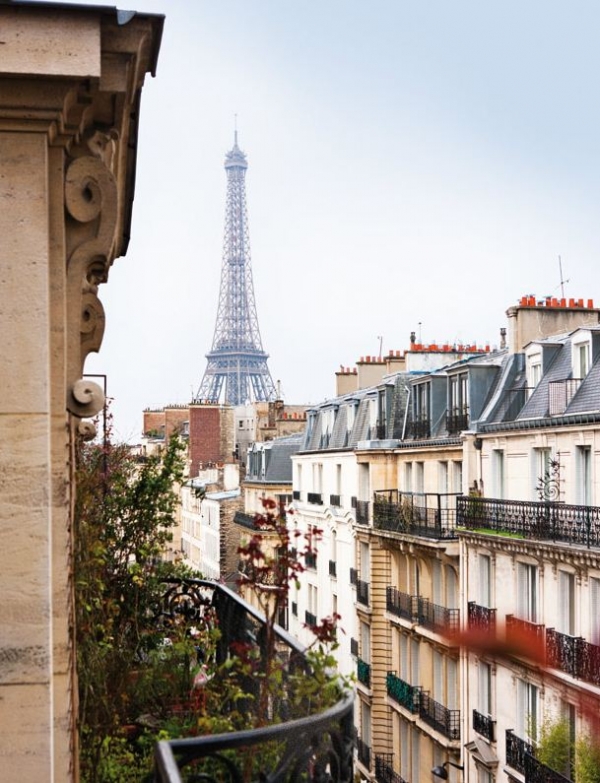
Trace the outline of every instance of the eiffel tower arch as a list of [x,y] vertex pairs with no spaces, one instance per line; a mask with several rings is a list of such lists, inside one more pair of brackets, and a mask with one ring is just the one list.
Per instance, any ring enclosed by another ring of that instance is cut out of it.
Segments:
[[206,356],[208,361],[203,378],[194,401],[237,405],[252,401],[268,401],[276,399],[276,390],[267,364],[268,354],[263,350],[257,315],[252,276],[245,183],[245,177],[248,166],[246,155],[239,149],[236,129],[233,148],[226,154],[225,167],[227,178],[227,191],[224,245],[217,317],[211,351]]

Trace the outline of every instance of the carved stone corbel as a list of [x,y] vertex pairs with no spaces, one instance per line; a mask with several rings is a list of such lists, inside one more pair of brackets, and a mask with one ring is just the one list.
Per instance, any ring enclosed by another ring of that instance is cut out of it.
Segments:
[[99,350],[104,332],[105,320],[104,310],[98,295],[98,285],[107,280],[108,271],[114,258],[117,221],[117,187],[115,179],[107,164],[111,162],[112,154],[106,155],[106,147],[114,145],[114,135],[105,135],[106,145],[98,144],[98,133],[94,133],[94,145],[87,145],[82,155],[73,159],[67,166],[64,191],[66,213],[67,269],[67,409],[77,417],[92,417],[104,406],[104,394],[98,385],[82,379],[85,360],[90,352]]

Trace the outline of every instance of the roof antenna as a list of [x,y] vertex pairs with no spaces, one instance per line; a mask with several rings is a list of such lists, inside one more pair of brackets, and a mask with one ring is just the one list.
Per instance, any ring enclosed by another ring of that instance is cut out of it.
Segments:
[[561,298],[565,299],[564,288],[564,284],[570,282],[569,279],[565,280],[564,278],[563,280],[563,274],[561,257],[559,254],[558,258],[559,264],[560,282],[561,294]]

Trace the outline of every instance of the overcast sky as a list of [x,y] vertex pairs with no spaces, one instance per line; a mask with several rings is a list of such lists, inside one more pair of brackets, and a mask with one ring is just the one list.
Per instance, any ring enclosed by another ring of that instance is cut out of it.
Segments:
[[86,365],[87,372],[107,373],[118,436],[133,441],[140,437],[143,407],[188,402],[201,381],[214,331],[221,264],[226,181],[222,160],[233,142],[234,114],[238,114],[239,144],[248,156],[247,188],[254,283],[262,338],[273,378],[280,381],[287,403],[315,403],[334,395],[334,371],[364,355],[392,349],[406,349],[412,329],[426,342],[472,342],[497,344],[506,309],[524,294],[560,295],[559,254],[562,258],[566,296],[600,299],[600,6],[599,2],[414,0],[137,0],[136,10],[167,14],[156,80],[148,76],[143,93],[132,237],[127,257],[117,259],[101,292],[108,320],[103,347]]

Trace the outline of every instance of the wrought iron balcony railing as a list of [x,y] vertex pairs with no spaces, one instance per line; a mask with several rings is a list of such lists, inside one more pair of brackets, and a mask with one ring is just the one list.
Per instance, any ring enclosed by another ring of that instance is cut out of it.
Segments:
[[576,678],[595,685],[600,686],[600,646],[587,642],[583,637],[574,637],[557,631],[550,627],[546,632],[546,660],[548,665],[564,672]]
[[292,493],[293,500],[301,500],[301,492],[297,490],[294,490]]
[[524,773],[526,783],[571,783],[571,778],[565,776],[544,764],[528,752],[524,754]]
[[525,754],[533,755],[533,745],[517,736],[512,730],[506,730],[506,763],[516,771],[523,775],[525,774]]
[[307,495],[307,503],[313,504],[322,505],[322,494],[320,493],[309,492]]
[[358,657],[357,664],[357,677],[358,681],[364,685],[369,688],[371,683],[371,665],[359,658]]
[[469,629],[475,629],[492,632],[496,629],[496,609],[478,605],[476,602],[468,602],[468,625]]
[[329,574],[332,578],[337,576],[337,564],[335,560],[329,560]]
[[469,414],[468,409],[457,408],[447,409],[446,416],[446,428],[449,435],[455,435],[469,428]]
[[357,756],[360,763],[367,769],[371,769],[371,747],[366,743],[359,737],[356,741],[357,745]]
[[373,514],[373,525],[375,529],[398,533],[437,539],[448,539],[455,538],[457,521],[456,508],[457,499],[463,496],[455,493],[444,494],[436,493],[414,493],[402,492],[394,489],[376,491],[374,495]]
[[449,739],[456,740],[460,740],[460,710],[449,709],[433,699],[431,697],[428,692],[421,692],[419,699],[419,717],[426,723]]
[[[353,695],[341,695],[338,703],[324,712],[290,720],[286,714],[274,716],[273,724],[264,727],[220,734],[161,741],[156,745],[154,779],[156,783],[181,783],[203,777],[203,769],[208,769],[213,780],[222,776],[230,780],[242,780],[249,753],[256,758],[264,748],[265,767],[260,773],[262,777],[291,783],[300,777],[312,782],[318,778],[317,770],[328,769],[331,777],[339,783],[351,783],[353,779]],[[208,617],[216,618],[221,635],[217,648],[219,662],[226,660],[231,644],[259,644],[265,625],[264,617],[232,591],[220,584],[203,580],[170,581],[161,609],[163,617],[184,618],[198,626]],[[283,674],[295,672],[304,668],[308,677],[311,672],[303,649],[293,637],[277,627],[278,651],[289,667]]]
[[506,615],[506,630],[508,635],[513,631],[517,631],[522,636],[526,636],[534,640],[543,642],[544,638],[545,626],[542,624],[538,624],[516,617],[511,614]]
[[338,494],[330,494],[330,504],[331,506],[340,507],[341,505],[341,496]]
[[459,527],[482,532],[510,534],[514,537],[535,540],[544,540],[574,544],[591,548],[600,547],[600,507],[571,505],[552,501],[520,501],[461,496],[457,500],[457,523]]
[[413,621],[417,612],[416,597],[398,590],[394,587],[388,586],[386,589],[386,608],[388,612],[402,618]]
[[430,437],[431,427],[431,422],[429,418],[422,418],[418,419],[413,419],[408,421],[407,436],[416,439],[426,439]]
[[420,624],[437,632],[451,633],[458,632],[460,625],[460,609],[448,608],[432,603],[429,599],[419,596],[404,593],[389,585],[386,589],[386,608],[389,613]]
[[309,626],[316,626],[317,624],[317,619],[316,615],[312,613],[307,610],[305,610],[305,624]]
[[407,783],[398,773],[393,770],[393,754],[382,754],[375,757],[375,769],[376,779],[378,783]]
[[246,513],[241,511],[236,511],[234,517],[234,522],[243,526],[253,531],[257,531],[258,529],[255,523],[255,515]]
[[414,714],[418,712],[419,708],[419,701],[422,690],[421,686],[413,686],[397,676],[395,672],[387,672],[386,685],[387,694],[398,704]]
[[357,602],[365,606],[369,606],[369,583],[358,578],[356,582],[357,594]]
[[369,525],[369,501],[357,500],[356,503],[356,523],[365,526]]
[[458,632],[460,625],[460,613],[459,609],[451,609],[432,603],[427,598],[418,597],[417,602],[418,611],[417,620],[420,624],[435,631],[450,633]]
[[581,385],[581,379],[574,378],[554,381],[550,381],[548,385],[548,393],[549,415],[552,416],[562,415],[572,400]]
[[474,709],[473,712],[473,727],[474,731],[491,742],[495,741],[495,726],[496,722],[489,715],[485,715]]

